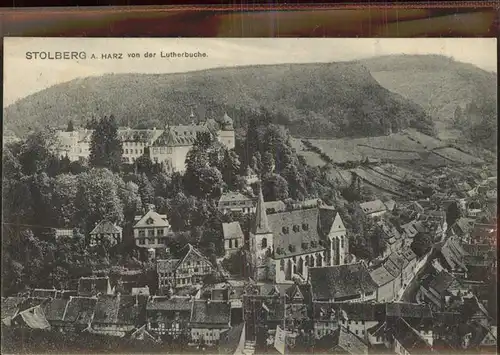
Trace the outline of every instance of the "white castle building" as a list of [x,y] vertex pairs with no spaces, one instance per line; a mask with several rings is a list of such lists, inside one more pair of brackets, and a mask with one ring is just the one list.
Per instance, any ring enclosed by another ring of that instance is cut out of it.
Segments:
[[[124,163],[132,163],[145,153],[145,149],[149,147],[149,154],[152,161],[163,165],[166,171],[185,172],[185,159],[195,140],[198,132],[209,132],[229,149],[233,149],[235,145],[235,135],[233,121],[226,113],[221,119],[209,119],[198,124],[167,126],[163,130],[155,129],[119,129],[118,133],[123,145],[122,157]],[[90,152],[90,143],[93,130],[79,130],[71,132],[57,131],[58,144],[54,152],[62,158],[67,156],[71,162],[89,158]],[[190,119],[195,118],[192,113]]]

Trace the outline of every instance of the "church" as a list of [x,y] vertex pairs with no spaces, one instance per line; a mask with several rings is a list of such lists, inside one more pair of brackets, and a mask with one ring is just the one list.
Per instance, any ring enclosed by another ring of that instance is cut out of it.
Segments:
[[297,279],[304,281],[307,280],[308,268],[347,264],[349,257],[349,249],[345,226],[339,214],[335,208],[326,205],[319,201],[316,207],[283,212],[267,215],[261,190],[260,189],[257,203],[255,219],[251,227],[249,244],[252,257],[251,264],[252,273],[256,281],[267,281],[277,283],[283,283],[292,282]]

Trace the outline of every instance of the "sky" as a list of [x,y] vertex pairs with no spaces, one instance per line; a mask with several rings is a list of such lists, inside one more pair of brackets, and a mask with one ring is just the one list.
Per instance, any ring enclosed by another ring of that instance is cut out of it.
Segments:
[[[4,37],[4,94],[3,103],[5,107],[24,97],[54,85],[78,78],[114,73],[165,73],[184,72],[219,67],[260,64],[303,63],[346,61],[393,54],[438,54],[451,57],[458,61],[472,64],[489,71],[497,71],[497,42],[495,38],[399,38],[395,39],[351,38],[347,39],[329,38],[171,38],[44,38]],[[75,60],[57,60],[27,59],[26,52],[46,52],[69,51],[86,52],[86,59]],[[161,52],[167,53],[172,52],[193,52],[207,53],[205,58],[161,58]],[[122,53],[122,59],[93,59],[92,54],[99,58],[104,53]],[[155,58],[144,58],[145,52],[156,53]],[[139,53],[141,58],[129,58],[127,53]]]

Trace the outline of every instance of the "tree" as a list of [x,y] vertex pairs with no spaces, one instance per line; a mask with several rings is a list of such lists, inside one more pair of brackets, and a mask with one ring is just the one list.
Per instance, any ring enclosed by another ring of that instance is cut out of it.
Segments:
[[60,227],[65,227],[74,226],[76,223],[75,216],[77,212],[76,199],[78,188],[78,177],[70,174],[61,174],[56,177],[54,181],[53,198],[52,206],[56,219],[56,225]]
[[263,195],[266,201],[275,201],[287,199],[289,195],[288,190],[288,182],[284,178],[277,174],[273,174],[263,179],[262,185]]
[[149,155],[150,154],[143,154],[143,155],[136,159],[135,163],[137,168],[137,172],[140,174],[145,174],[149,177],[151,177],[154,171],[154,165]]
[[68,122],[67,129],[66,127],[66,132],[73,132],[74,130],[74,124],[72,120],[70,119]]
[[88,233],[96,224],[105,218],[113,222],[120,223],[123,219],[123,204],[119,197],[118,186],[116,182],[116,178],[111,171],[104,169],[95,169],[95,168],[78,176],[78,184],[77,201],[78,211],[77,215],[80,222],[81,227]]
[[146,174],[142,173],[138,178],[138,182],[139,194],[141,198],[142,204],[144,208],[148,206],[149,204],[153,204],[154,202],[154,189]]
[[112,114],[110,117],[105,117],[100,120],[94,130],[91,137],[89,162],[92,167],[106,168],[114,172],[120,171],[122,160],[122,143],[118,136],[118,125],[116,120]]
[[221,170],[224,182],[227,184],[230,189],[236,189],[238,184],[238,179],[241,167],[238,155],[232,150],[225,149],[224,154],[223,166]]
[[415,236],[411,246],[412,249],[418,257],[422,257],[424,255],[428,252],[432,245],[432,239],[429,233],[424,233],[418,232]]
[[54,132],[49,130],[43,130],[30,134],[21,146],[19,151],[18,160],[22,167],[22,170],[25,175],[32,175],[46,170],[49,164],[49,160],[52,158],[51,148],[57,144],[54,139],[55,135]]

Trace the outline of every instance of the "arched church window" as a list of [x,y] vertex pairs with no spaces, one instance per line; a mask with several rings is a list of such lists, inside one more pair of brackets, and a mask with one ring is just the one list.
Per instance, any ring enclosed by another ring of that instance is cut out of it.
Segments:
[[280,270],[283,271],[284,271],[285,265],[285,261],[286,260],[282,259],[280,261]]
[[344,236],[341,236],[341,248],[344,248]]
[[321,254],[318,254],[317,257],[316,261],[316,265],[317,267],[321,267],[322,265],[322,258]]
[[261,242],[261,248],[263,249],[267,248],[267,238],[263,238]]

